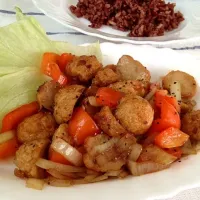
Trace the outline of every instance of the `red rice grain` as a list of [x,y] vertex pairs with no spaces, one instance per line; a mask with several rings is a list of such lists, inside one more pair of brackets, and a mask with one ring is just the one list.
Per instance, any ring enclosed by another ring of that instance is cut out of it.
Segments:
[[160,36],[164,35],[164,31],[170,31],[177,28],[184,19],[182,13],[174,11],[175,5],[174,3],[167,3],[163,0],[79,0],[76,6],[70,6],[71,12],[79,18],[83,17],[89,20],[91,23],[90,27],[95,28],[99,28],[103,25],[107,25],[119,30],[124,31],[130,31],[128,36],[133,37],[147,37]]

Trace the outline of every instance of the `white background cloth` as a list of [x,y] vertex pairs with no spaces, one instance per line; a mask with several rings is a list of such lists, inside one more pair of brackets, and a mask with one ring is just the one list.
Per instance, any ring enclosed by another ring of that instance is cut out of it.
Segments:
[[[25,13],[28,15],[32,15],[36,17],[41,24],[42,24],[50,38],[54,39],[55,40],[60,40],[67,41],[74,44],[78,44],[95,42],[98,40],[101,42],[105,42],[105,40],[99,39],[94,37],[88,36],[82,34],[67,28],[63,26],[43,15],[40,11],[35,8],[31,1],[32,0],[0,0],[0,26],[8,25],[9,24],[15,21],[15,13],[14,8],[15,6],[19,6],[23,11]],[[172,198],[165,200],[200,200],[200,188],[195,188],[197,189],[188,190],[183,192]],[[188,53],[193,55],[198,59],[200,60],[200,47],[196,46],[198,47],[192,48],[185,48],[177,51],[184,52],[188,52]]]

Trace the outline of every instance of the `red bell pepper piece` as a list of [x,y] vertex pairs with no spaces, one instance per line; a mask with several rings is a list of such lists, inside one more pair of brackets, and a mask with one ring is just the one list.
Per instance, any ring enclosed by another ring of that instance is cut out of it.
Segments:
[[99,105],[112,107],[116,107],[121,99],[124,95],[123,93],[113,90],[112,88],[102,87],[103,88],[99,88],[96,94],[96,100]]
[[163,131],[155,137],[155,144],[156,144],[162,148],[173,148],[182,146],[189,138],[189,135],[188,135],[184,133],[178,129],[173,127],[171,127]]
[[71,134],[74,138],[74,139],[78,146],[79,145],[83,144],[86,138],[90,136],[93,136],[99,133],[100,133],[100,131],[96,124],[86,111],[82,108],[80,107],[76,109],[70,121],[69,120],[69,125],[68,130],[70,135]]

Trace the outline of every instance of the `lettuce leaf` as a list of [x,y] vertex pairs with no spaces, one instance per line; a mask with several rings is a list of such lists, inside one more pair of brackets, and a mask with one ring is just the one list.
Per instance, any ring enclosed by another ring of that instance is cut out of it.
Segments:
[[4,115],[17,107],[30,102],[36,100],[36,92],[39,86],[46,81],[46,77],[41,74],[40,69],[40,65],[42,56],[44,52],[53,52],[61,54],[61,53],[66,52],[72,53],[76,55],[96,55],[99,60],[101,61],[102,56],[99,44],[94,44],[87,46],[75,46],[71,44],[65,42],[61,42],[51,41],[46,35],[45,31],[34,17],[28,17],[24,15],[19,8],[16,8],[16,16],[18,21],[10,25],[0,28],[0,123]]
[[36,99],[36,90],[40,84],[41,85],[44,82],[45,78],[39,71],[31,67],[25,67],[27,68],[19,69],[18,72],[12,73],[1,77],[0,80],[0,95],[1,93],[0,100],[0,116],[2,117],[9,111],[21,105],[31,102]]

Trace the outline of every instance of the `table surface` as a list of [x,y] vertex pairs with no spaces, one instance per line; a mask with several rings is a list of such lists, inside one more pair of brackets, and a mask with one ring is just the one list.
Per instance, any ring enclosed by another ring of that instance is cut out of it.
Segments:
[[[42,25],[45,29],[50,38],[54,40],[60,40],[67,41],[74,44],[78,45],[79,44],[96,42],[97,41],[102,42],[106,42],[105,40],[89,36],[83,34],[67,28],[54,21],[50,19],[44,15],[38,10],[35,8],[31,1],[32,0],[1,0],[0,3],[0,26],[3,26],[11,23],[15,21],[15,15],[14,8],[15,6],[19,6],[23,11],[25,13],[28,15],[34,15]],[[187,190],[170,199],[164,199],[167,200],[200,200],[200,188],[196,188],[196,189]],[[197,48],[185,48],[182,50],[178,50],[181,52],[186,52],[196,57],[196,59],[200,59],[200,48],[196,47]]]

